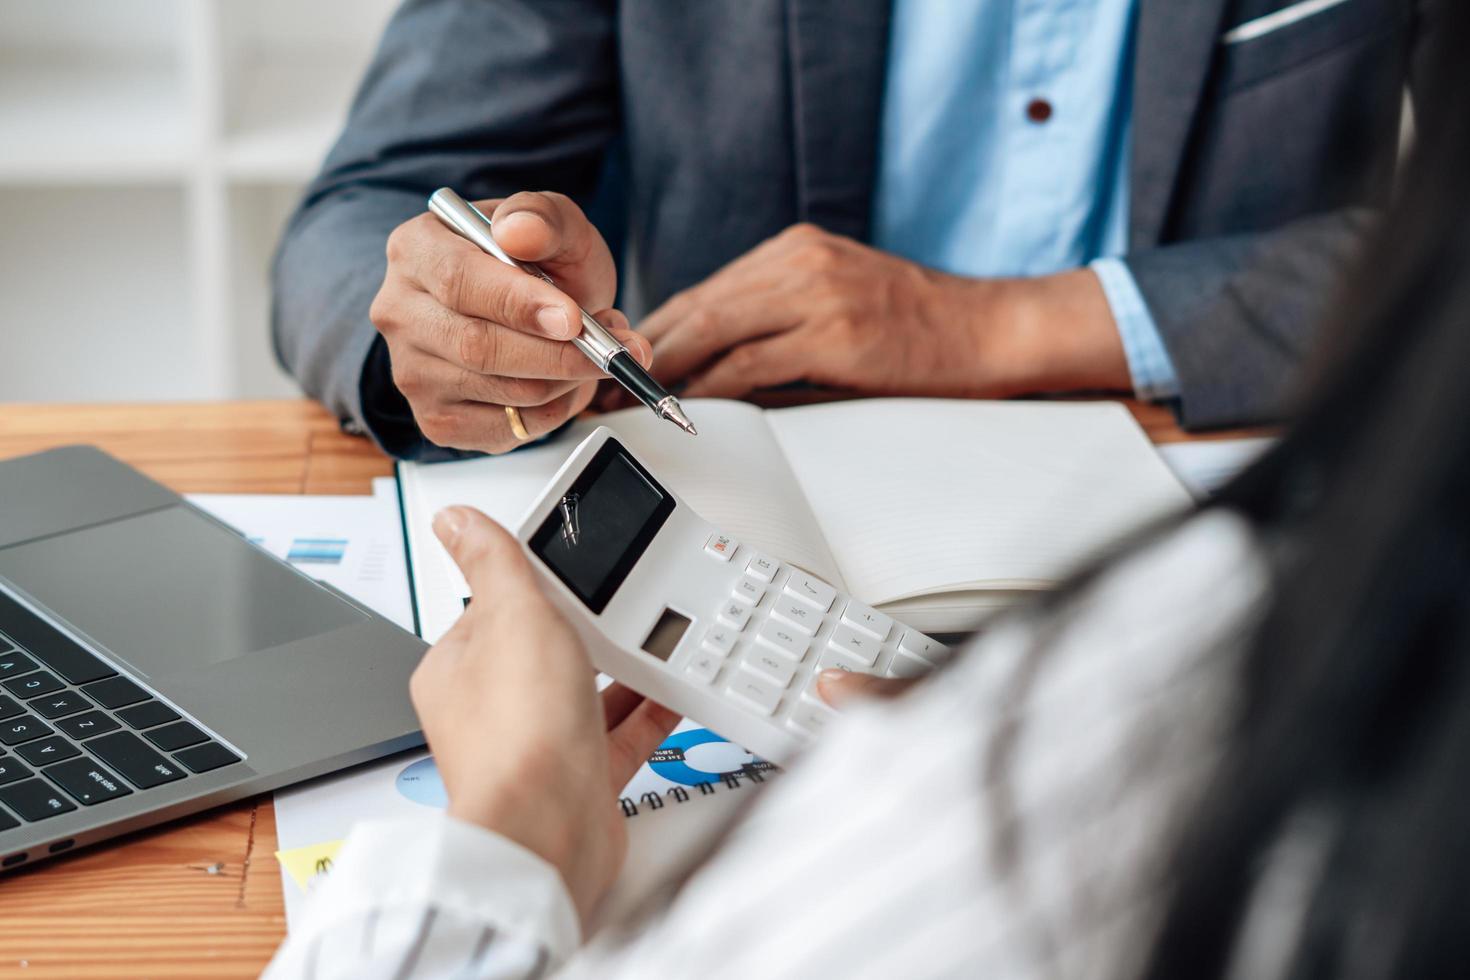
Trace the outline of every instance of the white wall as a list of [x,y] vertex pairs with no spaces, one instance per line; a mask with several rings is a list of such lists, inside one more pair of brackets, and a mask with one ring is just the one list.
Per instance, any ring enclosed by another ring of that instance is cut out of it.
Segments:
[[294,393],[295,387],[275,366],[269,349],[267,263],[281,224],[337,132],[353,89],[396,0],[0,0],[0,400],[141,400],[272,396]]

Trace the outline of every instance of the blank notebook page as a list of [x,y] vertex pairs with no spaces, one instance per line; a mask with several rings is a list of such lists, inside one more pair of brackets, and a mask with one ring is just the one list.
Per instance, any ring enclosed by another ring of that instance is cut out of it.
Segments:
[[808,498],[850,591],[871,604],[960,589],[1023,589],[1052,587],[1081,561],[1142,524],[1191,503],[1125,408],[1115,403],[986,402],[948,400],[882,399],[786,409],[767,413],[767,420]]

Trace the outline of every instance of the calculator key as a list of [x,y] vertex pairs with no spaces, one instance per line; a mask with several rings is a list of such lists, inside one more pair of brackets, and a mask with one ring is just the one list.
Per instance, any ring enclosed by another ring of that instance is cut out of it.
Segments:
[[774,620],[767,620],[756,635],[758,643],[770,648],[796,662],[800,662],[807,652],[809,640],[806,634],[801,631],[792,629]]
[[731,599],[725,603],[718,612],[718,620],[737,631],[743,630],[751,616],[751,608],[743,603]]
[[57,814],[75,810],[76,806],[60,792],[41,779],[36,778],[0,787],[0,800],[26,821],[35,822]]
[[150,695],[131,681],[123,677],[118,676],[87,685],[82,690],[105,708],[117,708],[149,699]]
[[32,715],[22,715],[0,722],[0,742],[9,747],[52,734],[53,729]]
[[180,721],[145,732],[145,738],[163,750],[171,752],[208,740],[209,736],[195,725],[186,721]]
[[729,561],[738,548],[738,542],[726,535],[714,534],[709,539],[705,546],[705,552],[722,561]]
[[721,658],[729,654],[737,639],[738,632],[730,627],[716,625],[709,628],[704,637],[702,645],[703,649]]
[[39,767],[71,758],[80,754],[79,750],[67,740],[57,735],[53,735],[21,745],[15,753],[31,764]]
[[800,572],[794,571],[785,583],[785,592],[813,606],[820,612],[825,613],[831,606],[836,594],[835,590],[824,582]]
[[118,772],[130,783],[140,788],[148,788],[182,778],[186,775],[179,766],[158,753],[132,732],[118,731],[93,739],[86,743],[86,747],[108,765]]
[[880,642],[887,638],[893,627],[893,622],[891,618],[856,600],[849,600],[842,614],[842,622],[873,637]]
[[174,758],[181,762],[194,773],[201,773],[242,761],[240,757],[217,742],[208,742],[174,754]]
[[779,562],[767,555],[757,553],[749,561],[746,569],[747,573],[765,583],[769,583],[773,580],[779,569]]
[[59,693],[35,699],[28,705],[38,714],[47,719],[54,719],[68,716],[92,707],[91,703],[74,691],[64,691]]
[[921,659],[933,666],[937,666],[950,652],[949,648],[935,640],[915,630],[907,630],[898,644],[900,649],[913,656]]
[[[0,655],[0,678],[10,678],[35,670],[38,666],[34,660],[25,654],[15,650],[11,649],[9,651]],[[8,644],[0,640],[0,647],[8,648]]]
[[871,665],[866,663],[863,659],[842,649],[829,646],[822,653],[817,664],[817,670],[838,669],[861,673],[871,673]]
[[68,736],[79,740],[116,730],[121,727],[113,718],[99,711],[90,711],[83,714],[61,719],[56,722],[56,727]]
[[732,597],[753,606],[759,602],[765,593],[764,585],[758,580],[745,575],[736,585],[732,591]]
[[814,635],[820,626],[822,619],[821,613],[804,603],[792,598],[782,597],[775,602],[770,611],[771,618],[808,635]]
[[748,671],[735,671],[734,677],[726,689],[726,694],[741,705],[763,716],[768,716],[772,714],[780,700],[782,689],[773,684],[758,677]]
[[813,736],[820,734],[839,714],[825,705],[802,699],[796,704],[787,720],[787,726],[800,733]]
[[180,717],[177,712],[157,701],[149,701],[121,709],[116,712],[117,716],[134,729],[149,728],[176,720]]
[[0,785],[8,784],[32,776],[33,772],[25,765],[17,759],[11,758],[0,759]]
[[92,760],[84,757],[56,764],[43,770],[44,774],[60,786],[77,801],[87,806],[128,795],[132,792],[118,777]]
[[6,719],[15,715],[23,713],[24,709],[16,700],[4,695],[0,695],[0,720]]
[[718,674],[723,663],[723,656],[705,650],[701,650],[694,653],[686,667],[686,672],[695,683],[710,684]]
[[14,696],[26,699],[54,692],[65,686],[55,675],[45,671],[39,671],[4,681],[4,687]]
[[828,642],[829,647],[840,650],[858,659],[867,667],[874,666],[881,644],[870,635],[858,631],[849,626],[842,625],[836,628]]
[[907,678],[914,678],[923,676],[933,670],[933,665],[919,658],[908,655],[903,650],[897,650],[886,672],[888,677]]
[[788,686],[796,670],[796,664],[782,655],[771,652],[760,646],[751,649],[741,661],[741,666],[776,685],[783,690]]

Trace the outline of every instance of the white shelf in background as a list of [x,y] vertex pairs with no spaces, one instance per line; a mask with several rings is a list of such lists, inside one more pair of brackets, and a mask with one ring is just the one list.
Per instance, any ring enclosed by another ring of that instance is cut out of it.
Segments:
[[274,61],[243,68],[236,85],[240,94],[238,103],[228,111],[223,140],[223,167],[227,178],[238,181],[302,183],[314,175],[341,128],[361,68],[357,65],[315,64],[291,61]]
[[0,182],[57,185],[70,183],[103,184],[176,181],[190,170],[194,143],[176,66],[169,59],[55,62],[0,51],[0,133],[6,134],[0,154]]

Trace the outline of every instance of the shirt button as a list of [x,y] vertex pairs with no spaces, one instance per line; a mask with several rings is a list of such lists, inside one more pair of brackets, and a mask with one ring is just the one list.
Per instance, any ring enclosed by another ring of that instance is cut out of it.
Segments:
[[1029,102],[1026,108],[1026,115],[1032,122],[1040,124],[1047,122],[1052,117],[1054,110],[1052,104],[1044,98],[1035,98]]

